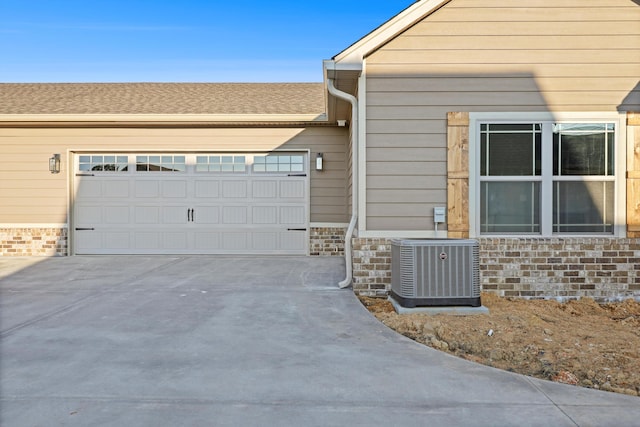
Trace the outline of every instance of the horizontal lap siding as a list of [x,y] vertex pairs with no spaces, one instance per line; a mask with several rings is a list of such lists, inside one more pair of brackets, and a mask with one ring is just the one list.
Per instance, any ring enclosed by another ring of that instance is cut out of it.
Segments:
[[367,58],[367,230],[433,230],[432,206],[446,206],[446,114],[452,111],[610,111],[640,109],[640,92],[637,86],[640,72],[640,6],[632,0],[506,0],[452,0],[447,5],[403,33]]
[[[178,151],[219,150],[256,151],[282,149],[311,149],[310,163],[314,164],[315,153],[324,152],[324,171],[318,172],[310,166],[311,180],[311,222],[346,222],[348,217],[346,204],[347,184],[346,174],[348,137],[346,128],[323,128],[303,129],[189,129],[185,130],[165,129],[0,129],[0,223],[67,223],[67,189],[68,167],[66,154],[68,150],[109,150],[134,151],[157,150]],[[62,173],[53,175],[48,172],[48,158],[54,153],[61,153],[63,158]]]

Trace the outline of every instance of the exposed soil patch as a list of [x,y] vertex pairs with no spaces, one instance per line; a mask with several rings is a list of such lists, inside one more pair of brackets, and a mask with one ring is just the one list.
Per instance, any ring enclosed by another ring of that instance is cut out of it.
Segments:
[[492,294],[482,293],[482,303],[491,311],[488,315],[461,316],[457,315],[397,314],[389,301],[379,298],[359,297],[363,305],[388,327],[416,341],[471,361],[522,374],[558,382],[626,394],[640,396],[640,303],[632,300],[601,305],[589,298],[564,303],[548,300],[527,300],[502,298]]

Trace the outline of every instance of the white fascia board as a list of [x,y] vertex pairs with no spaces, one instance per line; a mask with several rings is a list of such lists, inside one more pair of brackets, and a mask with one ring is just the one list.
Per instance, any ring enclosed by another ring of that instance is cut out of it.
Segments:
[[451,0],[422,0],[415,3],[406,9],[341,52],[334,57],[335,62],[343,65],[361,63],[363,59],[399,34]]
[[0,122],[204,122],[303,122],[326,121],[326,114],[297,114],[293,115],[283,114],[4,114],[0,116]]
[[362,62],[354,63],[338,63],[333,60],[323,60],[323,68],[325,77],[325,81],[328,78],[332,79],[335,78],[335,73],[341,71],[345,71],[358,72],[362,71]]

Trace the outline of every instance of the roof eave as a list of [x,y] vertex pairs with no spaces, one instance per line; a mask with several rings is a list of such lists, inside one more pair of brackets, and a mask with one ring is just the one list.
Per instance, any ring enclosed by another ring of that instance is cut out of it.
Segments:
[[19,122],[23,121],[34,122],[42,121],[57,122],[81,122],[85,121],[96,122],[160,122],[164,121],[177,122],[254,122],[321,121],[326,119],[325,114],[0,114],[0,122]]
[[276,114],[262,114],[258,115],[232,114],[219,115],[203,114],[0,114],[0,127],[18,127],[22,128],[33,127],[242,127],[271,126],[280,127],[324,125],[328,124],[326,114],[298,114],[294,115]]

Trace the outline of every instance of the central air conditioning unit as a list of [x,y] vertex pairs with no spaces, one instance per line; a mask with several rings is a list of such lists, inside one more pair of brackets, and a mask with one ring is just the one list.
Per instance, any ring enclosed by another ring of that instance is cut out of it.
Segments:
[[401,306],[411,308],[419,306],[468,306],[477,307],[481,306],[480,295],[479,256],[479,244],[476,240],[454,239],[398,240],[391,240],[392,260],[392,272],[391,295]]

